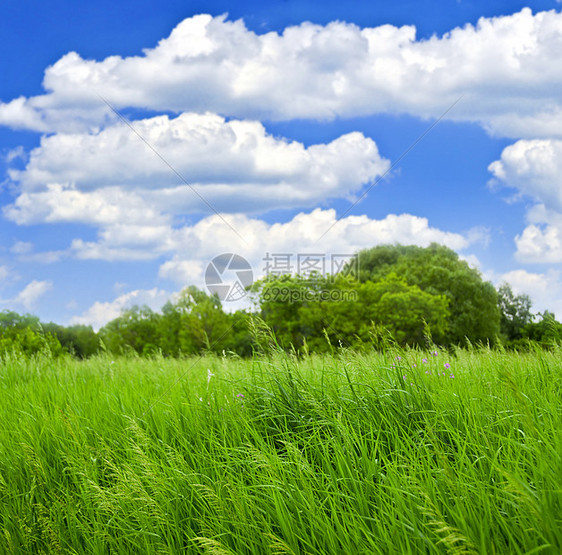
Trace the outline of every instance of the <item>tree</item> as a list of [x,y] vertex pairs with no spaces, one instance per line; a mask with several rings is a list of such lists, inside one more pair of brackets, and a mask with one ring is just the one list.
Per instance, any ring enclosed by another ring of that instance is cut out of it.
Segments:
[[0,354],[8,352],[13,352],[25,355],[33,355],[40,352],[45,352],[52,356],[58,356],[63,354],[64,350],[56,337],[43,329],[38,318],[30,314],[21,315],[15,312],[7,310],[0,312]]
[[57,338],[64,349],[69,353],[79,358],[87,358],[97,353],[100,347],[100,341],[98,336],[93,330],[91,326],[81,325],[77,325],[66,327],[51,322],[46,324],[41,324],[44,331],[51,334]]
[[527,323],[522,330],[522,337],[528,340],[536,342],[543,345],[548,345],[554,343],[558,343],[562,342],[562,324],[555,319],[555,315],[548,311],[544,311],[544,313],[538,315],[540,319],[536,322]]
[[148,306],[134,306],[129,309],[125,310],[121,315],[107,324],[100,330],[99,334],[107,348],[112,352],[121,353],[128,347],[132,349],[139,354],[149,354],[156,349],[159,341],[158,332],[158,322],[161,316],[157,313],[153,312]]
[[216,295],[210,296],[194,286],[189,286],[181,292],[175,306],[177,311],[180,315],[180,325],[178,335],[179,344],[181,352],[186,354],[199,353],[206,349],[218,352],[227,347],[230,326],[228,317],[223,310],[220,300]]
[[509,342],[521,339],[523,336],[524,328],[533,321],[534,317],[531,311],[532,301],[528,295],[522,294],[516,296],[513,292],[511,286],[507,283],[503,283],[498,289],[498,304],[500,311],[500,328],[502,336]]
[[479,272],[460,259],[454,251],[441,245],[433,244],[426,248],[414,246],[384,245],[361,251],[356,255],[359,261],[352,261],[344,271],[352,271],[355,266],[359,267],[357,274],[362,282],[369,281],[376,282],[393,273],[404,279],[408,285],[415,285],[425,292],[436,295],[444,295],[449,301],[449,312],[447,343],[454,344],[462,344],[467,339],[472,342],[494,341],[499,334],[500,328],[500,312],[498,307],[496,290],[491,283],[483,281]]
[[329,347],[327,340],[333,345],[357,347],[370,343],[373,324],[377,324],[388,329],[399,343],[414,345],[423,343],[425,330],[429,325],[437,342],[446,337],[448,310],[448,299],[444,296],[425,292],[415,285],[410,285],[402,278],[392,273],[377,282],[367,281],[362,283],[352,276],[339,275],[330,277],[316,276],[310,279],[298,276],[283,276],[258,282],[255,287],[259,297],[262,318],[273,330],[280,344],[285,348],[302,346],[305,341],[310,349],[316,351],[326,351]]
[[252,287],[252,291],[260,308],[260,314],[262,318],[272,329],[278,342],[284,347],[301,346],[305,338],[312,335],[307,330],[310,325],[310,318],[306,321],[301,320],[301,315],[304,309],[310,306],[308,298],[312,298],[314,287],[311,281],[299,276],[288,275],[269,277],[255,282]]
[[431,329],[432,339],[438,343],[444,343],[447,338],[449,310],[449,300],[445,295],[430,293],[421,289],[416,285],[409,285],[405,279],[392,272],[377,282],[364,282],[360,299],[366,307],[366,317],[386,328],[400,344],[421,345],[425,342],[425,333],[427,328]]
[[194,286],[188,286],[175,299],[167,302],[163,307],[161,312],[154,312],[148,307],[132,307],[110,322],[100,330],[100,336],[109,350],[118,353],[129,347],[141,355],[149,355],[157,351],[161,352],[164,356],[173,356],[197,354],[207,350],[219,353],[223,351],[233,351],[243,355],[251,355],[251,345],[248,328],[247,315],[243,312],[228,314],[223,311],[220,300],[216,295],[210,296]]

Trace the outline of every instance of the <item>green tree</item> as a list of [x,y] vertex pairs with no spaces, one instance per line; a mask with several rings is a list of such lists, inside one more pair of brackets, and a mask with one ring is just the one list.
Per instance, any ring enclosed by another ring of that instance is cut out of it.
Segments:
[[306,321],[301,321],[302,308],[308,308],[310,304],[307,298],[314,288],[310,281],[304,278],[287,274],[280,276],[272,276],[255,282],[251,288],[260,310],[260,314],[263,319],[272,329],[278,342],[287,349],[292,345],[301,346],[305,337],[310,335],[307,331],[307,327],[310,326],[310,318]]
[[58,339],[62,347],[69,353],[79,358],[87,358],[97,353],[100,348],[100,341],[98,336],[93,330],[91,326],[81,325],[76,325],[65,327],[52,322],[47,324],[42,325],[44,331],[50,333]]
[[558,343],[562,342],[562,324],[555,319],[555,315],[548,311],[538,315],[539,321],[527,323],[522,330],[522,335],[525,339],[536,342],[545,346],[549,345],[553,343]]
[[402,278],[392,273],[377,282],[367,281],[361,283],[352,276],[338,275],[325,278],[319,276],[309,279],[298,276],[283,276],[258,282],[254,289],[258,292],[262,318],[273,330],[280,344],[287,349],[290,345],[301,347],[305,342],[312,351],[324,351],[329,348],[327,338],[334,346],[360,347],[370,343],[373,323],[387,328],[401,344],[423,344],[426,326],[430,326],[435,340],[440,341],[446,337],[448,310],[448,301],[446,297],[425,292],[415,285],[410,285]]
[[149,355],[157,351],[166,356],[173,356],[197,354],[207,350],[219,353],[223,351],[231,351],[247,355],[251,354],[251,345],[248,328],[247,315],[242,312],[231,314],[225,313],[218,296],[210,296],[192,285],[182,291],[175,299],[167,302],[163,307],[161,312],[154,312],[148,307],[132,307],[110,322],[100,330],[99,335],[108,349],[113,352],[121,352],[129,348],[142,355]]
[[377,282],[364,282],[360,301],[366,308],[366,317],[383,326],[392,333],[395,339],[401,344],[422,345],[425,340],[426,327],[430,329],[434,341],[438,343],[444,343],[447,338],[449,310],[449,300],[445,295],[429,293],[416,285],[411,285],[403,278],[392,272]]
[[21,315],[12,311],[2,311],[0,314],[0,353],[13,352],[29,356],[41,352],[47,353],[52,356],[58,356],[63,354],[64,350],[56,337],[51,333],[45,331],[40,324],[39,318],[30,314]]
[[158,331],[158,323],[161,315],[152,311],[148,306],[134,306],[129,309],[125,310],[121,315],[107,324],[100,330],[99,335],[106,346],[111,352],[120,353],[126,351],[127,347],[132,349],[139,354],[149,354],[157,349],[159,340]]
[[227,348],[228,336],[231,326],[227,315],[223,310],[220,300],[217,295],[210,296],[194,286],[189,286],[181,292],[175,305],[177,311],[180,315],[180,325],[178,335],[180,351],[187,354],[199,353],[206,349],[218,352]]
[[503,283],[498,289],[498,304],[500,311],[500,328],[502,336],[509,342],[521,339],[523,336],[524,328],[533,321],[534,317],[531,311],[532,302],[529,296],[524,294],[519,295],[515,295],[511,287],[508,283]]
[[349,264],[345,271],[353,271],[357,265],[359,269],[355,273],[362,282],[371,281],[376,282],[392,273],[400,276],[410,285],[415,285],[425,292],[436,295],[444,295],[449,301],[450,316],[448,321],[447,344],[462,344],[467,339],[472,342],[494,341],[500,332],[500,311],[498,307],[497,294],[492,284],[483,280],[479,272],[460,259],[454,251],[441,245],[433,244],[426,248],[414,246],[384,245],[361,251],[357,255],[358,259]]

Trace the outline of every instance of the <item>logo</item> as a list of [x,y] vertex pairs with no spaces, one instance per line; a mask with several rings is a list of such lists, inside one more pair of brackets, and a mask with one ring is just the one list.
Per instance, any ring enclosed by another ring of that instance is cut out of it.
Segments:
[[247,293],[247,288],[253,284],[253,271],[248,261],[241,256],[233,253],[225,253],[215,257],[208,265],[205,274],[205,281],[208,291],[212,294],[216,294],[221,301],[230,302],[237,301],[243,298]]

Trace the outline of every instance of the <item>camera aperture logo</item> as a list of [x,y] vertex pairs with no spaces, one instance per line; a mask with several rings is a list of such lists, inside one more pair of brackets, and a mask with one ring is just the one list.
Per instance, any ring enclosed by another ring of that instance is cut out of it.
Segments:
[[252,268],[247,260],[238,254],[230,253],[224,253],[213,258],[206,268],[205,277],[205,283],[209,292],[218,296],[221,301],[226,302],[232,302],[237,301],[246,296],[248,287],[252,286],[254,277]]

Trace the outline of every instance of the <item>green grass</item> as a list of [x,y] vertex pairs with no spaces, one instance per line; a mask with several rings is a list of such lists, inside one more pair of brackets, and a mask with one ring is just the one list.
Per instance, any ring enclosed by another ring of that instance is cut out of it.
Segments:
[[88,361],[7,358],[0,364],[0,553],[104,553],[315,554],[466,553],[499,554],[562,553],[562,351],[512,354],[481,349],[434,356],[416,351],[367,356],[346,352],[335,356],[298,358],[280,353],[254,360],[213,357],[189,360],[144,359],[99,357]]

